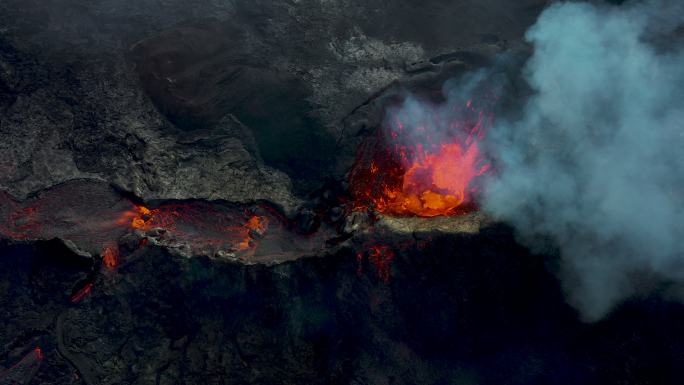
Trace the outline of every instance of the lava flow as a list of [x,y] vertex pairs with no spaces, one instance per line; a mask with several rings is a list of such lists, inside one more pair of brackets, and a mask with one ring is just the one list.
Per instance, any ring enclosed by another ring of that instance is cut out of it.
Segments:
[[220,207],[205,202],[166,203],[154,209],[136,205],[130,224],[132,228],[145,231],[150,231],[155,229],[171,233],[176,240],[192,245],[196,252],[205,249],[222,249],[226,247],[230,250],[247,252],[256,248],[256,239],[263,235],[269,227],[268,217],[256,215],[249,215],[240,210],[221,209]]
[[379,213],[400,216],[416,216],[427,217],[457,215],[466,213],[474,209],[473,197],[477,190],[476,178],[491,169],[479,145],[487,128],[491,124],[492,116],[470,100],[460,106],[443,107],[429,114],[423,113],[418,116],[406,116],[410,108],[398,110],[391,114],[390,122],[378,131],[378,135],[366,141],[362,146],[351,174],[350,182],[356,210],[372,209]]
[[[391,272],[391,263],[395,256],[394,250],[388,245],[379,244],[369,245],[365,254],[370,262],[375,266],[378,277],[381,280],[385,283],[389,283]],[[360,274],[362,271],[362,264],[364,253],[359,251],[357,254],[357,261],[359,265],[357,272]]]
[[239,259],[255,263],[290,260],[323,247],[334,230],[319,231],[315,237],[300,237],[295,234],[288,219],[266,204],[247,205],[202,201],[175,201],[165,202],[148,208],[130,201],[108,185],[97,181],[85,180],[73,180],[53,187],[22,201],[5,192],[0,190],[0,239],[5,238],[17,240],[43,240],[57,238],[67,241],[78,249],[93,255],[100,254],[104,267],[112,271],[125,263],[129,248],[119,249],[119,243],[127,234],[134,233],[139,237],[138,245],[142,247],[150,243],[175,250],[185,255],[205,255]]

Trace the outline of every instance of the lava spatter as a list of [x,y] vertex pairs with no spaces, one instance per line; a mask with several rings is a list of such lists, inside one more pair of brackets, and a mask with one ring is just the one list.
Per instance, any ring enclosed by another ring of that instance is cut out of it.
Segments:
[[474,196],[477,191],[477,178],[490,170],[491,166],[479,145],[487,128],[491,125],[492,115],[484,111],[482,107],[469,100],[462,106],[454,107],[451,114],[424,117],[426,121],[403,122],[404,116],[394,116],[390,123],[380,128],[375,136],[362,145],[350,177],[351,192],[354,198],[354,209],[359,210],[372,209],[379,213],[400,216],[416,216],[427,217],[457,215],[471,211],[474,206]]

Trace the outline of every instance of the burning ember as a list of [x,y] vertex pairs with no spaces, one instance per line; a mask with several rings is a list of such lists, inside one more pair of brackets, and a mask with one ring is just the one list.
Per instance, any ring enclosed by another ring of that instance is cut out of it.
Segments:
[[372,209],[380,213],[398,216],[411,216],[432,217],[464,214],[474,209],[473,195],[477,190],[476,179],[492,168],[484,156],[479,144],[491,122],[493,116],[470,100],[461,105],[424,108],[417,100],[408,100],[402,108],[391,112],[389,123],[379,130],[377,137],[369,139],[363,145],[351,174],[352,192],[356,210]]

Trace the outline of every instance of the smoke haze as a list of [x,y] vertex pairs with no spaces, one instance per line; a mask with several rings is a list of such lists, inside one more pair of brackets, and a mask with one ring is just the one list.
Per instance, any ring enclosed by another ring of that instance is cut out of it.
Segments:
[[642,276],[656,277],[659,282],[684,282],[684,50],[666,35],[680,27],[684,14],[682,4],[661,1],[623,6],[599,6],[586,3],[559,3],[547,8],[525,36],[535,49],[524,70],[524,76],[533,93],[519,118],[496,122],[488,137],[488,145],[497,159],[497,174],[487,182],[483,200],[483,209],[515,226],[521,240],[533,246],[537,237],[551,237],[560,248],[562,258],[561,275],[569,300],[588,321],[599,319],[627,297],[647,291],[640,284]]
[[[486,126],[489,121],[489,116],[479,116],[480,113],[489,113],[502,92],[501,79],[490,70],[484,69],[467,73],[461,78],[449,80],[442,86],[442,94],[446,99],[440,103],[434,103],[424,98],[408,93],[400,105],[388,108],[386,115],[385,124],[395,132],[402,132],[401,136],[396,139],[408,146],[426,142],[437,143],[445,143],[457,138],[462,142],[468,137],[471,126],[479,121]],[[404,125],[408,130],[403,130]]]

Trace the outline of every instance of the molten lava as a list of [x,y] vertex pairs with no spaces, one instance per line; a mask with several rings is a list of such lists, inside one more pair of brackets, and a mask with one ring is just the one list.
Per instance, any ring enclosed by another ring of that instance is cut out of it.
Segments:
[[389,127],[378,130],[378,136],[369,140],[363,145],[351,174],[351,187],[356,209],[373,209],[380,213],[399,216],[412,215],[426,217],[456,215],[466,213],[474,208],[473,196],[477,189],[476,178],[489,170],[490,166],[480,149],[479,142],[483,137],[485,129],[491,122],[491,115],[476,109],[474,102],[468,101],[462,108],[451,108],[450,114],[438,113],[434,116],[425,117],[426,121],[416,122],[416,118],[411,118],[412,123],[405,123],[397,113]]
[[[246,214],[241,211],[220,210],[207,203],[195,202],[193,203],[175,203],[165,204],[153,209],[138,205],[134,206],[134,211],[131,217],[130,226],[135,229],[146,231],[157,229],[169,232],[178,240],[194,244],[197,250],[210,248],[221,249],[225,248],[243,252],[253,252],[257,245],[257,239],[265,234],[269,226],[269,220],[266,216],[252,215],[246,218]],[[241,221],[244,225],[238,225]]]
[[244,227],[249,230],[255,232],[261,235],[267,230],[269,221],[267,217],[263,216],[253,215],[247,222]]
[[[367,255],[369,261],[375,266],[378,277],[381,280],[385,283],[389,282],[391,274],[391,263],[395,256],[394,251],[389,245],[376,244],[368,246],[365,254]],[[359,264],[358,273],[362,272],[361,264],[363,259],[364,253],[360,252],[357,255],[357,261]]]
[[118,247],[115,243],[111,243],[103,249],[102,254],[102,261],[103,265],[109,269],[113,269],[117,267],[119,259]]

